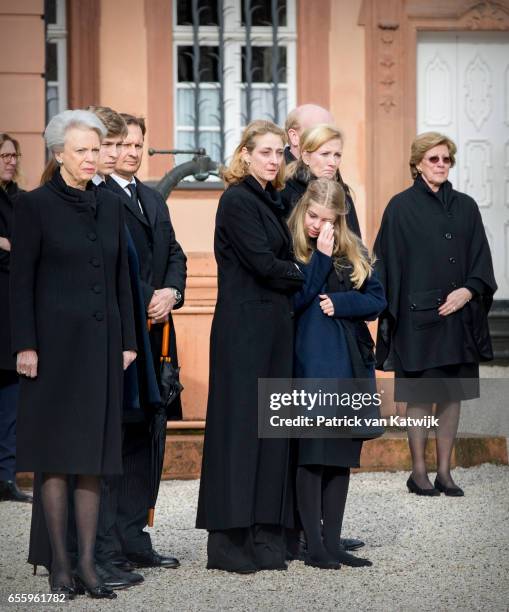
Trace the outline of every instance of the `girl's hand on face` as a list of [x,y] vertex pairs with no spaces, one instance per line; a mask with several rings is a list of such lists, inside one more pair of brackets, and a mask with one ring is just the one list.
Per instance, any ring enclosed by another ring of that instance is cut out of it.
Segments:
[[319,297],[321,301],[320,304],[321,309],[324,314],[330,317],[334,317],[334,308],[333,304],[331,300],[327,295],[321,294],[320,293]]
[[328,256],[332,256],[334,244],[334,225],[327,221],[323,225],[317,240],[317,249],[324,254]]

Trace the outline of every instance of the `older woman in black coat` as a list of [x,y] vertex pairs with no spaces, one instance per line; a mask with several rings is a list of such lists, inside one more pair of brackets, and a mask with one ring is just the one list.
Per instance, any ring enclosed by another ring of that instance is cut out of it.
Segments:
[[472,198],[453,189],[448,179],[449,170],[455,163],[456,145],[447,137],[434,131],[419,135],[412,144],[410,167],[414,183],[410,188],[393,197],[385,210],[374,248],[377,258],[376,268],[384,285],[388,306],[380,318],[377,343],[377,368],[396,371],[396,400],[407,401],[407,417],[418,418],[430,415],[434,402],[439,425],[436,433],[437,475],[433,486],[429,480],[425,462],[425,451],[428,428],[409,426],[408,433],[413,469],[407,484],[409,491],[419,495],[436,496],[442,492],[450,496],[462,496],[464,491],[454,483],[450,472],[452,450],[458,427],[461,400],[478,397],[479,362],[493,359],[487,316],[496,288],[491,255],[478,206]]
[[245,130],[224,178],[228,186],[220,201],[216,218],[215,253],[218,266],[218,298],[211,331],[209,394],[197,520],[197,527],[209,530],[207,568],[246,573],[264,569],[286,569],[283,526],[294,526],[289,481],[289,441],[284,439],[258,439],[257,382],[259,378],[292,378],[293,326],[291,296],[302,284],[303,276],[292,259],[291,238],[284,219],[280,197],[275,187],[281,186],[284,132],[271,122],[254,120]]
[[[94,549],[99,499],[99,475],[121,473],[121,423],[123,370],[134,360],[136,347],[122,203],[105,189],[97,190],[89,180],[95,175],[100,141],[105,132],[104,124],[88,111],[65,111],[52,119],[45,130],[45,139],[59,166],[52,179],[41,187],[20,197],[15,208],[11,276],[12,347],[17,356],[17,371],[22,377],[18,418],[18,470],[42,472],[41,498],[52,550],[50,589],[70,595],[85,590],[94,597],[115,597],[114,593],[99,583],[94,566]],[[74,584],[66,548],[67,522],[67,475],[76,475],[74,498],[79,551]]]

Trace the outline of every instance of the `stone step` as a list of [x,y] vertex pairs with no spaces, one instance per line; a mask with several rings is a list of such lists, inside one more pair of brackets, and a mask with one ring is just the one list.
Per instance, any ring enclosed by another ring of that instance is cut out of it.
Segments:
[[[200,477],[203,446],[203,429],[191,428],[176,429],[177,423],[172,423],[172,428],[167,430],[166,447],[162,479],[196,479]],[[382,437],[365,443],[362,450],[360,471],[407,471],[411,469],[411,459],[406,434],[402,431],[387,431]],[[508,439],[503,436],[487,436],[463,433],[458,435],[453,452],[452,463],[453,467],[470,467],[486,463],[509,465]],[[436,471],[436,460],[434,435],[431,434],[427,444],[426,461],[430,471]],[[32,473],[19,473],[17,479],[20,486],[27,487],[31,485]]]
[[[163,479],[192,479],[199,478],[201,467],[201,459],[203,447],[203,432],[198,430],[179,430],[173,429],[168,432],[163,472]],[[388,431],[381,438],[367,442],[363,446],[361,461],[361,471],[389,471],[408,470],[412,467],[406,434],[401,431]],[[459,434],[454,447],[452,462],[453,467],[469,467],[485,463],[508,464],[508,439],[502,436],[494,437],[471,434]],[[432,433],[428,441],[426,458],[430,471],[434,471],[436,466],[435,444]]]

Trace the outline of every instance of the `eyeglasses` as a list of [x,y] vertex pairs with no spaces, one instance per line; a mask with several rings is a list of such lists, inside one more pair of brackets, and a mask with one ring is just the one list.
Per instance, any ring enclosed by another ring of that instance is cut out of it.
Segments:
[[7,162],[16,160],[17,161],[21,156],[21,154],[13,153],[3,153],[5,154],[0,154],[0,158],[1,158],[3,162]]
[[424,159],[432,164],[438,164],[440,160],[446,165],[450,165],[452,161],[450,156],[443,156],[441,157],[437,155],[434,155]]

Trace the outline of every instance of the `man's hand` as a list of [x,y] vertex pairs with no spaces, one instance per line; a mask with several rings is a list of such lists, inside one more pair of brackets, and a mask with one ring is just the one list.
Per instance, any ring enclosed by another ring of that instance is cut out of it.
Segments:
[[18,374],[29,378],[33,378],[37,377],[38,361],[38,353],[34,350],[25,350],[17,353],[17,357],[16,368]]
[[7,251],[10,251],[11,249],[11,244],[9,240],[8,239],[4,237],[0,237],[0,249]]
[[126,370],[136,358],[137,354],[135,351],[123,351],[123,369]]
[[166,320],[176,302],[175,293],[173,289],[167,288],[156,289],[149,304],[147,311],[148,317],[153,320],[154,323],[160,323]]

